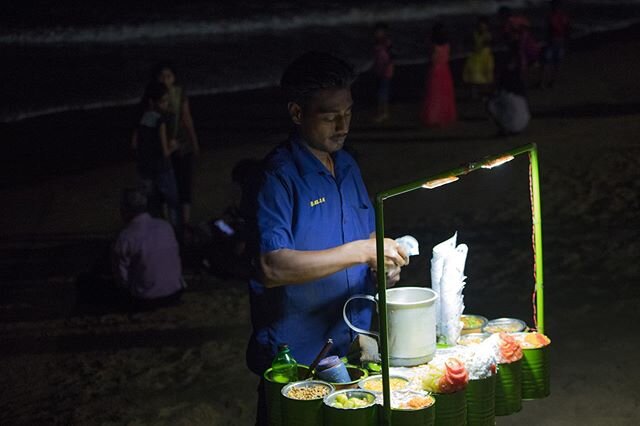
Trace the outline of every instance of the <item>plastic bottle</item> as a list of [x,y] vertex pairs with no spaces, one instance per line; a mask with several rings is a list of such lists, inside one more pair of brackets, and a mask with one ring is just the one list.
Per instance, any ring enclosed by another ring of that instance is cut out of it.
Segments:
[[298,380],[298,373],[297,362],[291,355],[290,350],[287,344],[280,344],[278,347],[278,353],[272,363],[272,380],[278,383],[288,383]]

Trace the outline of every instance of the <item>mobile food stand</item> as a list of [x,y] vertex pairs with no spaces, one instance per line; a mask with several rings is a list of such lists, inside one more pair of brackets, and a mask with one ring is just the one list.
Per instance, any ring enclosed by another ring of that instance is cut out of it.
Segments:
[[[323,392],[316,397],[317,403],[289,401],[292,387],[308,388],[312,382],[297,382],[282,388],[280,396],[282,417],[287,418],[285,411],[295,408],[298,421],[308,424],[331,426],[418,425],[495,425],[495,415],[508,415],[520,410],[522,399],[539,399],[549,395],[549,374],[547,364],[547,348],[550,341],[544,335],[544,298],[540,190],[537,146],[530,144],[440,173],[380,192],[375,196],[376,238],[378,254],[384,253],[384,201],[418,189],[431,190],[456,181],[474,171],[494,169],[526,153],[529,160],[529,184],[532,218],[532,234],[535,287],[533,293],[534,333],[502,333],[494,339],[503,355],[496,365],[492,365],[493,371],[477,380],[469,380],[469,374],[457,359],[449,359],[436,368],[424,363],[408,363],[423,374],[424,390],[434,383],[430,378],[436,377],[441,386],[448,387],[446,392],[434,392],[431,402],[402,409],[392,408],[392,387],[404,378],[391,374],[390,366],[404,365],[390,355],[390,345],[397,344],[389,340],[391,326],[396,337],[404,331],[416,333],[397,325],[393,294],[400,289],[390,289],[388,301],[386,274],[377,273],[379,326],[379,342],[381,357],[381,371],[376,390],[362,383],[373,383],[375,376],[361,379],[360,389],[334,391],[332,384],[321,382],[312,385]],[[385,271],[384,256],[379,255],[377,269]],[[529,346],[517,344],[518,339],[534,342]],[[416,395],[411,401],[427,401],[423,395]],[[482,332],[464,337],[479,336],[482,341]],[[435,324],[435,315],[428,320]],[[437,296],[426,301],[431,303]],[[376,394],[380,395],[375,405]],[[282,424],[289,425],[285,419]]]

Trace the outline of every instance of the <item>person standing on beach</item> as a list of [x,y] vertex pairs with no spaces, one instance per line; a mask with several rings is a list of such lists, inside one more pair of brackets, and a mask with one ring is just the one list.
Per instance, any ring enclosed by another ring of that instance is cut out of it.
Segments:
[[377,96],[378,106],[378,112],[375,121],[380,122],[387,120],[389,117],[389,102],[391,82],[394,72],[393,56],[391,51],[392,45],[389,35],[389,28],[387,24],[383,23],[377,23],[374,29],[374,38],[375,42],[374,49],[374,57],[373,70],[377,80],[378,86]]
[[570,31],[570,21],[568,16],[562,9],[561,0],[551,0],[551,11],[547,21],[547,44],[544,51],[543,59],[544,63],[543,70],[543,78],[540,86],[551,88],[555,83],[561,63],[564,58],[566,46]]
[[148,191],[150,212],[156,216],[161,216],[164,203],[167,207],[169,220],[176,230],[178,236],[182,224],[177,189],[171,161],[171,155],[177,148],[176,141],[169,138],[167,129],[170,118],[168,112],[169,98],[168,89],[163,83],[152,82],[147,85],[141,104],[143,111],[132,137],[132,145],[135,155],[138,174]]
[[[330,355],[346,356],[350,343],[357,337],[342,319],[342,308],[347,299],[356,294],[374,294],[375,286],[372,272],[376,267],[377,258],[373,209],[357,164],[343,148],[349,131],[352,113],[351,85],[355,78],[353,68],[342,60],[326,53],[311,52],[301,56],[288,66],[283,75],[281,83],[294,129],[288,140],[270,153],[263,162],[264,175],[257,196],[255,219],[257,257],[261,272],[249,285],[253,331],[247,349],[247,365],[259,378],[271,364],[280,343],[287,343],[293,356],[299,363],[309,365],[330,337],[334,343]],[[406,253],[394,240],[385,239],[384,257],[390,284],[398,282],[400,270],[408,261]],[[347,314],[356,326],[369,330],[373,313],[372,307],[358,305],[349,309]],[[267,424],[264,383],[261,379],[258,391],[257,425]]]
[[426,91],[420,116],[422,123],[428,127],[445,127],[455,122],[457,118],[453,80],[449,64],[450,54],[450,47],[444,25],[443,23],[438,23],[433,26],[431,42],[432,43],[430,64],[426,79]]
[[471,97],[475,99],[477,92],[488,87],[494,83],[494,56],[491,48],[492,36],[489,27],[489,20],[485,17],[479,17],[476,28],[473,34],[474,46],[474,50],[465,63],[463,73],[463,81],[471,86]]
[[183,87],[177,84],[177,76],[174,67],[169,64],[159,64],[154,68],[153,79],[166,85],[168,90],[169,100],[168,111],[171,115],[167,123],[167,133],[169,138],[177,142],[177,148],[173,153],[171,157],[181,208],[182,225],[184,230],[189,228],[191,216],[194,156],[198,156],[200,148],[197,135],[195,131],[188,98],[184,93]]
[[[531,67],[539,71],[540,67],[540,60],[541,46],[532,33],[530,20],[522,15],[513,13],[510,8],[504,6],[499,9],[498,15],[502,26],[502,37],[508,51],[512,53],[516,52],[520,63],[518,67],[521,71],[523,80],[526,81]],[[511,55],[504,66],[510,66],[512,59]],[[499,72],[503,73],[504,69]]]

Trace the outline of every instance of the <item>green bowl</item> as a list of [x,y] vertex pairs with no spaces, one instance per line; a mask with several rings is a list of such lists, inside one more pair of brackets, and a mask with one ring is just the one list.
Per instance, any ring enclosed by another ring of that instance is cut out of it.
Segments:
[[496,374],[483,379],[470,380],[466,388],[467,422],[467,426],[494,426],[496,422],[495,419],[495,396]]
[[[323,416],[324,426],[378,426],[378,406],[375,402],[377,396],[372,392],[360,389],[344,389],[333,392],[325,397],[323,403]],[[369,402],[366,406],[355,408],[346,409],[333,407],[332,404],[337,396],[343,394],[349,397],[368,398]],[[305,426],[309,423],[299,423]]]
[[326,382],[315,380],[309,380],[290,383],[283,387],[281,393],[281,404],[282,426],[323,426],[323,401],[324,397],[308,400],[295,399],[288,396],[289,392],[292,388],[301,388],[317,386],[321,386],[326,388],[329,394],[334,391],[333,386]]
[[[276,382],[272,380],[272,369],[270,368],[264,372],[264,382],[266,405],[268,421],[269,421],[269,426],[282,426],[281,405],[281,393],[282,389],[286,384]],[[307,373],[309,369],[307,366],[302,365],[298,365],[298,377],[303,378]]]
[[[433,426],[435,423],[435,400],[432,404],[426,407],[418,409],[406,409],[392,408],[391,413],[392,422],[393,426]],[[428,396],[428,393],[424,394]]]
[[449,394],[432,394],[436,400],[435,407],[435,426],[465,426],[467,421],[466,402],[466,390],[462,390],[457,392]]
[[499,364],[496,382],[495,403],[495,412],[496,416],[506,416],[520,411],[522,407],[522,360],[507,364]]
[[550,372],[548,364],[548,349],[549,345],[543,347],[534,349],[523,349],[522,370],[522,398],[527,400],[540,399],[544,398],[550,395]]

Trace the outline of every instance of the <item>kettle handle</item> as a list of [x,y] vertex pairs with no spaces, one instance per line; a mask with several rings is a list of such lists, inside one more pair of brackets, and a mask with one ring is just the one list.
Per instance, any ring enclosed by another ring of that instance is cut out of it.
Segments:
[[362,329],[355,326],[350,322],[347,316],[347,306],[352,300],[359,299],[364,299],[369,300],[373,302],[377,305],[377,300],[373,296],[369,295],[356,295],[351,297],[344,303],[343,308],[343,318],[345,322],[348,326],[350,328],[357,333],[362,334],[369,335],[379,340],[379,333]]

